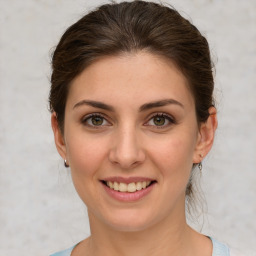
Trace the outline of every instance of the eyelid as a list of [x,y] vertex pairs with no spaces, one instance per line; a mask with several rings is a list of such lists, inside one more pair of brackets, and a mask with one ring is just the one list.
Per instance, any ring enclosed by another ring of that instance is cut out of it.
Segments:
[[[154,113],[150,115],[147,119],[147,122],[143,125],[154,127],[158,129],[165,128],[169,126],[177,123],[174,117],[171,115],[164,112],[156,112],[158,113]],[[166,118],[170,123],[166,125],[161,126],[153,125],[148,125],[149,121],[153,118],[157,116],[160,116]]]
[[[111,125],[111,121],[110,123],[108,116],[107,118],[106,115],[102,113],[98,112],[93,112],[95,113],[91,113],[86,115],[82,117],[81,121],[83,124],[88,126],[89,127],[98,128]],[[96,126],[95,124],[95,126],[87,124],[86,123],[87,120],[93,117],[100,117],[104,119],[109,125],[102,125]]]

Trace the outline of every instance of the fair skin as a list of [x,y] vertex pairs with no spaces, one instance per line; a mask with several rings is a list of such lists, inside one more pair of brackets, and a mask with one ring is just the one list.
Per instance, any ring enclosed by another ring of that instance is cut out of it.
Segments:
[[[64,135],[59,129],[55,113],[51,116],[57,150],[70,166],[73,182],[80,197],[87,206],[91,230],[91,236],[77,245],[73,251],[72,256],[86,255],[95,256],[101,255],[112,256],[120,255],[129,256],[159,255],[186,256],[195,255],[210,256],[212,252],[212,245],[209,239],[193,230],[186,224],[185,209],[185,193],[193,163],[199,163],[212,147],[215,130],[217,126],[216,111],[213,107],[209,109],[210,115],[205,123],[198,125],[196,117],[194,99],[188,88],[187,80],[172,62],[149,53],[142,52],[102,58],[85,69],[72,83],[66,104],[64,128]],[[113,189],[106,187],[106,181],[111,180],[130,179],[128,183],[137,176],[137,179],[155,181],[143,191],[149,191],[143,196],[130,198],[133,192],[125,192],[114,191],[115,197],[110,194]],[[125,199],[119,197],[123,193]]]

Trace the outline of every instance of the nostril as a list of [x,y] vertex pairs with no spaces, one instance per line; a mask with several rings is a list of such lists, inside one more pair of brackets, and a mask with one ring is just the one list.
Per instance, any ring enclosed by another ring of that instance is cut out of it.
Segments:
[[128,137],[121,139],[119,144],[111,149],[108,157],[111,163],[115,165],[119,165],[122,169],[128,169],[133,168],[138,165],[144,162],[145,158],[145,154],[132,138],[128,138],[131,136],[128,136]]

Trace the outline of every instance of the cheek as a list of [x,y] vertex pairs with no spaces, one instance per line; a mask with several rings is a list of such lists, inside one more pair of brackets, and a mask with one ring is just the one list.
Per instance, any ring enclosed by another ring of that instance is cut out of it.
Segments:
[[108,145],[107,141],[101,138],[95,138],[97,137],[91,138],[90,136],[86,136],[82,134],[81,136],[77,136],[72,138],[67,138],[67,152],[71,169],[72,171],[72,176],[80,179],[84,177],[90,178],[97,178],[93,176],[96,175],[97,171],[106,159]]
[[82,200],[86,205],[90,205],[94,203],[93,202],[91,195],[95,195],[97,198],[97,190],[94,189],[99,185],[99,171],[105,163],[106,159],[107,144],[104,140],[100,139],[96,139],[92,140],[90,137],[82,135],[71,138],[67,138],[67,153],[71,171],[71,174],[74,186],[78,194]]
[[192,158],[194,150],[193,144],[188,142],[185,138],[177,138],[179,137],[175,138],[168,139],[162,144],[158,147],[152,150],[158,151],[159,153],[159,157],[162,158],[163,163],[173,162],[179,165],[184,162],[192,162]]
[[188,133],[184,133],[179,135],[174,133],[173,136],[166,137],[160,142],[159,142],[157,147],[151,147],[151,158],[156,166],[160,169],[164,179],[167,177],[177,180],[178,179],[186,181],[189,178],[193,163],[193,158],[195,143],[195,138]]

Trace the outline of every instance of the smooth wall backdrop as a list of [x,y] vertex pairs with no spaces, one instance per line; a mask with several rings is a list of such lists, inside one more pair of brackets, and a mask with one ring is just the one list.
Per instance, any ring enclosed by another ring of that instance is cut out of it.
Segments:
[[[50,54],[65,29],[85,13],[105,1],[83,0],[0,0],[0,151],[0,255],[8,256],[21,255],[32,255],[43,256],[68,247],[88,236],[90,232],[87,218],[86,207],[82,204],[73,187],[69,171],[64,168],[62,160],[56,152],[51,131],[47,100],[50,83]],[[204,214],[204,225],[193,223],[204,233],[212,236],[243,252],[252,252],[247,255],[256,255],[256,223],[255,219],[256,209],[256,60],[256,0],[174,0],[168,2],[194,23],[208,38],[216,67],[216,95],[219,118],[219,125],[214,148],[203,164],[203,171],[201,182],[208,207]]]

